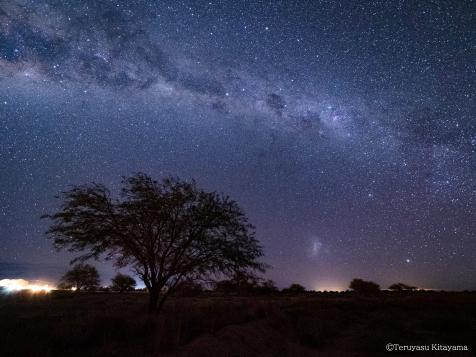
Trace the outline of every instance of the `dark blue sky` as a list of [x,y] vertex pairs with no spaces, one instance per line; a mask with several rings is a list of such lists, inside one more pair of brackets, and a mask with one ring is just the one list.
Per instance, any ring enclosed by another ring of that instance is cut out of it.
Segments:
[[[265,247],[266,261],[275,267],[266,274],[282,285],[297,281],[311,288],[344,288],[354,276],[375,280],[385,287],[396,280],[427,288],[476,289],[476,212],[475,3],[470,1],[260,1],[54,1],[0,0],[0,277],[59,278],[71,257],[54,251],[42,233],[47,229],[40,215],[59,207],[54,196],[69,185],[94,181],[117,187],[120,177],[140,170],[158,177],[170,174],[196,179],[203,188],[225,192],[238,201],[257,228],[257,236]],[[100,264],[105,281],[115,272],[110,266]]]

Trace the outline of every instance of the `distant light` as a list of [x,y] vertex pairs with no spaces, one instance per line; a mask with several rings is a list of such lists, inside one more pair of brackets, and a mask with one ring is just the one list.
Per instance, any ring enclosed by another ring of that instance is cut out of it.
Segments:
[[407,258],[405,261],[407,262],[405,263],[410,263],[411,261],[411,260]]
[[22,279],[2,279],[0,282],[0,287],[5,288],[7,292],[13,292],[25,290],[28,290],[34,293],[40,292],[44,292],[48,293],[55,288],[47,284],[39,282],[35,283],[30,283],[29,281]]
[[334,291],[339,292],[344,291],[346,290],[346,286],[344,284],[337,282],[327,281],[329,282],[323,282],[316,285],[314,289],[316,291]]

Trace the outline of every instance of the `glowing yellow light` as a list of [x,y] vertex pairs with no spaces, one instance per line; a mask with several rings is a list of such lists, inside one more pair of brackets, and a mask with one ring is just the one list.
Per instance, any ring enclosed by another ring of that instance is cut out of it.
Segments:
[[5,288],[7,292],[12,292],[24,290],[28,290],[34,293],[41,292],[49,292],[55,288],[47,284],[39,282],[35,283],[30,283],[29,281],[22,279],[2,279],[0,282],[0,287]]
[[341,291],[345,291],[346,289],[345,285],[343,283],[333,282],[321,282],[320,284],[316,284],[318,285],[313,289],[316,291],[335,291],[339,292]]

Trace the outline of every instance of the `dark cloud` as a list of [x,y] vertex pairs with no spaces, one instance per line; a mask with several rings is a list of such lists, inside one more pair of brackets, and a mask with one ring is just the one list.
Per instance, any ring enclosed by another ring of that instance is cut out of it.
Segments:
[[427,147],[446,145],[458,147],[469,145],[471,141],[476,135],[476,129],[473,122],[463,115],[455,108],[454,112],[450,114],[437,105],[433,107],[418,106],[407,102],[406,105],[401,103],[388,109],[389,119],[381,121],[392,129],[403,143]]
[[267,96],[266,101],[266,102],[270,109],[271,109],[275,112],[276,116],[277,114],[280,118],[283,114],[283,112],[286,107],[286,103],[283,97],[277,94],[273,93],[272,93]]
[[69,49],[65,44],[63,39],[56,37],[51,37],[32,27],[27,23],[13,19],[10,23],[7,29],[0,33],[0,56],[5,60],[11,62],[16,62],[27,61],[31,59],[37,60],[45,64],[53,62],[61,58]]
[[226,104],[222,101],[217,101],[213,103],[212,104],[212,109],[216,111],[221,114],[230,114],[230,112],[227,108]]
[[[0,52],[1,62],[26,66],[32,66],[47,78],[94,83],[102,86],[148,88],[160,77],[168,81],[175,81],[178,77],[177,71],[170,57],[153,42],[143,30],[151,16],[143,7],[123,2],[96,2],[84,1],[59,5],[55,2],[50,6],[51,16],[57,15],[54,25],[57,29],[53,32],[49,25],[38,23],[32,14],[22,16],[22,7],[18,4],[1,4],[1,17],[4,24],[0,29]],[[35,12],[40,16],[42,8],[38,7]]]
[[319,135],[323,135],[324,133],[324,129],[321,122],[321,118],[319,114],[310,112],[305,115],[301,116],[297,116],[293,117],[295,120],[297,129],[303,131],[316,131]]
[[442,145],[456,143],[460,140],[462,131],[456,120],[449,118],[437,110],[429,108],[419,108],[412,110],[403,121],[402,130],[414,141],[427,145]]
[[226,91],[223,85],[219,82],[213,79],[208,77],[200,76],[189,73],[182,73],[179,77],[178,82],[179,80],[180,85],[186,89],[202,94],[206,94],[214,96],[221,97],[225,96]]

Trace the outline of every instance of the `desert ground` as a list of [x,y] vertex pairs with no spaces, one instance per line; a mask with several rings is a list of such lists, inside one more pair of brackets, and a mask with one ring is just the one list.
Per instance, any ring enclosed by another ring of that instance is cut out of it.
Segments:
[[365,297],[350,293],[308,293],[299,295],[249,296],[219,296],[205,293],[198,297],[172,297],[159,317],[146,313],[147,294],[140,292],[118,294],[108,293],[74,293],[54,292],[50,294],[25,294],[3,295],[0,299],[0,356],[225,356],[354,356],[407,355],[411,352],[386,351],[386,343],[398,343],[404,345],[467,345],[470,352],[416,352],[419,356],[447,354],[453,356],[474,355],[476,350],[476,293],[415,292],[406,294],[382,293],[378,296]]

